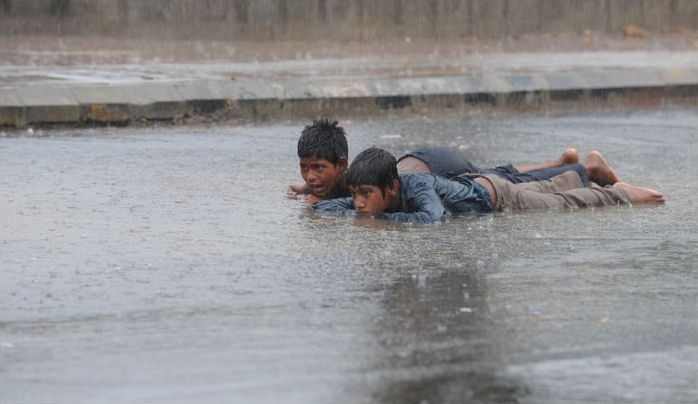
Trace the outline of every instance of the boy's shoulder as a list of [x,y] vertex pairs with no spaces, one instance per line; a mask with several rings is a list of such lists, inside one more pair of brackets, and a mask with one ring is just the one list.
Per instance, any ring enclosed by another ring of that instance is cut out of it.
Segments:
[[406,174],[399,174],[400,179],[406,179],[412,181],[426,180],[432,178],[436,177],[435,175],[428,173],[410,173]]
[[399,174],[400,182],[403,195],[408,194],[419,189],[423,189],[426,187],[432,188],[436,187],[441,177],[436,176],[432,174],[426,173],[414,173],[410,174]]
[[448,194],[459,191],[462,187],[472,187],[474,182],[470,177],[455,177],[451,180],[437,175],[425,173],[417,173],[415,174],[404,174],[400,175],[400,180],[403,196],[408,198],[414,193],[428,189],[432,189],[440,195]]
[[421,183],[434,184],[441,179],[442,180],[446,180],[441,177],[428,173],[411,173],[409,174],[400,174],[399,176],[402,183],[406,183],[413,184]]

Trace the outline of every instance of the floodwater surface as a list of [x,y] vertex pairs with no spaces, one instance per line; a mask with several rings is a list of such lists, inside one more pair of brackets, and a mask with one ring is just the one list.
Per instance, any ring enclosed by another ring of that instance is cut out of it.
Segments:
[[300,180],[294,148],[304,122],[279,125],[107,129],[52,131],[48,137],[0,138],[1,243],[0,388],[3,403],[148,402],[177,403],[316,403],[559,402],[690,403],[698,396],[698,239],[696,226],[698,185],[698,115],[694,109],[547,116],[505,115],[342,122],[349,134],[350,156],[373,144],[399,154],[421,144],[453,147],[479,166],[549,160],[571,145],[583,153],[600,148],[624,180],[661,190],[669,199],[663,207],[622,207],[564,212],[511,214],[473,218],[458,217],[436,225],[417,225],[314,215],[304,203],[284,198],[286,185]]

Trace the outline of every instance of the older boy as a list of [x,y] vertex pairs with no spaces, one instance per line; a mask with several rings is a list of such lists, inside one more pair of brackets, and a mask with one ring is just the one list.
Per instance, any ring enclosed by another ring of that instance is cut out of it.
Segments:
[[[495,174],[507,180],[515,183],[545,180],[567,171],[573,170],[577,172],[585,186],[589,186],[589,180],[604,184],[616,182],[618,178],[598,152],[592,152],[585,165],[575,164],[578,160],[576,149],[567,149],[559,159],[550,162],[524,165],[515,167],[509,164],[491,169],[478,170],[471,163],[449,150],[437,148],[422,148],[409,153],[399,160],[397,168],[400,173],[433,173],[447,178],[468,172],[478,172]],[[344,174],[348,165],[348,148],[344,129],[338,126],[336,121],[321,119],[304,128],[297,147],[300,164],[301,175],[305,183],[301,185],[292,185],[289,189],[288,196],[295,199],[298,194],[308,194],[307,201],[313,203],[321,200],[335,198],[349,195],[344,178]],[[592,153],[598,153],[598,158],[592,158]]]
[[321,120],[315,120],[313,124],[304,128],[298,142],[297,149],[301,174],[305,184],[290,191],[289,196],[295,197],[297,192],[308,194],[307,200],[311,203],[326,199],[348,196],[344,175],[348,166],[348,148],[345,130],[337,125],[337,121]]
[[458,176],[451,180],[428,174],[397,174],[397,161],[389,152],[376,148],[369,148],[358,155],[347,172],[346,181],[352,197],[318,202],[313,207],[317,212],[354,213],[360,215],[402,221],[427,222],[438,221],[455,213],[485,213],[509,210],[566,209],[636,203],[665,203],[665,198],[657,191],[620,182],[602,188],[597,186],[584,188],[577,172],[570,171],[547,181],[513,184],[492,174],[477,174],[473,176]]
[[575,171],[579,174],[586,186],[590,185],[587,180],[591,178],[596,182],[603,185],[614,183],[621,180],[607,163],[599,151],[591,151],[583,165],[579,163],[577,150],[573,148],[566,149],[558,159],[545,162],[514,165],[509,163],[492,168],[480,169],[457,154],[447,149],[424,147],[411,151],[396,161],[399,174],[430,173],[444,177],[448,179],[466,173],[494,174],[512,183],[520,183],[546,180],[571,170]]

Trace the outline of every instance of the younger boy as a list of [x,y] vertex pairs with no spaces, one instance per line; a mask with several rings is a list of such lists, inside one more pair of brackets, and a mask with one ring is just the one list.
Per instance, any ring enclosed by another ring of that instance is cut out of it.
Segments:
[[397,161],[389,152],[376,148],[370,148],[360,153],[351,165],[346,176],[347,185],[353,197],[318,202],[313,207],[316,211],[323,212],[348,213],[354,211],[359,215],[402,221],[427,222],[438,221],[455,213],[485,213],[509,210],[566,209],[636,203],[665,203],[665,198],[660,192],[620,182],[611,186],[583,188],[580,176],[572,170],[547,181],[513,184],[492,174],[478,174],[474,176],[459,176],[449,180],[429,174],[397,174]]

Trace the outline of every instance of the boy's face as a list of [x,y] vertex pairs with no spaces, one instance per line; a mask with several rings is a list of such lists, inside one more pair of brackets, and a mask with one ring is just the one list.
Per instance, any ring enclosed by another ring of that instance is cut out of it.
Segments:
[[300,170],[303,179],[310,188],[310,193],[315,196],[321,199],[328,198],[337,184],[343,180],[347,166],[347,158],[340,158],[336,165],[325,159],[319,158],[304,158],[300,160]]
[[353,203],[358,215],[365,216],[375,216],[387,210],[399,191],[399,186],[396,186],[398,180],[394,180],[393,185],[382,191],[379,186],[363,185],[353,186],[349,188],[353,199]]

